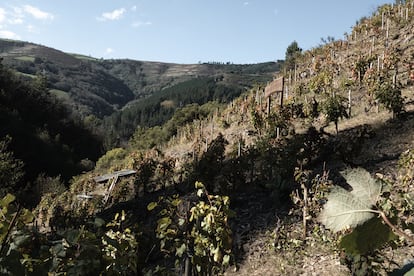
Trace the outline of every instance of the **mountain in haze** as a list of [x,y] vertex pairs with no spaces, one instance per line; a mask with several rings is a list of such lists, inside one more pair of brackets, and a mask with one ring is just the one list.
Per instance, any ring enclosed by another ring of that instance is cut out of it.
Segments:
[[217,76],[224,80],[223,85],[235,85],[241,88],[250,87],[255,83],[261,83],[271,80],[274,73],[280,69],[280,62],[272,62],[248,65],[220,64],[177,64],[157,62],[138,61],[125,59],[120,60],[114,59],[109,60],[99,59],[77,54],[70,54],[44,46],[28,42],[0,39],[0,56],[5,64],[16,70],[18,74],[26,78],[34,78],[37,74],[45,75],[49,83],[50,92],[60,98],[77,112],[84,116],[91,115],[102,118],[122,108],[129,103],[145,98],[156,92],[195,78]]

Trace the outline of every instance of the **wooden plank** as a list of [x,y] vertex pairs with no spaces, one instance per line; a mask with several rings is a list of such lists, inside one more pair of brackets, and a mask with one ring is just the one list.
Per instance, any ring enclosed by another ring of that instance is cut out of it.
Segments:
[[105,205],[108,200],[112,191],[114,188],[119,176],[118,175],[114,175],[116,176],[114,177],[110,186],[108,189],[104,198],[104,203]]
[[284,91],[284,77],[279,77],[268,84],[265,88],[265,97],[268,97],[275,93]]
[[136,173],[136,170],[120,170],[122,171],[117,171],[113,173],[103,175],[99,176],[93,178],[95,182],[101,183],[99,182],[104,182],[115,177],[124,176],[130,175]]
[[80,194],[79,195],[78,193],[77,198],[82,199],[91,199],[94,197],[92,195]]

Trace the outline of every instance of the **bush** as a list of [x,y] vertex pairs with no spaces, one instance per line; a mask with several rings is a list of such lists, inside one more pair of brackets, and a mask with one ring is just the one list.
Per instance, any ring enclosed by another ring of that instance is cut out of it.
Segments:
[[127,154],[126,150],[122,148],[115,148],[109,151],[98,160],[96,164],[96,169],[99,170],[107,170],[114,166],[114,163],[119,162],[125,158]]

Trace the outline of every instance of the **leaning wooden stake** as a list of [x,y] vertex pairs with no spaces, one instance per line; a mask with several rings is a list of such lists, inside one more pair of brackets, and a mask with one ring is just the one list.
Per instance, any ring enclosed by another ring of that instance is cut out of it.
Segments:
[[21,205],[19,203],[18,208],[10,223],[5,236],[4,237],[1,243],[0,252],[0,256],[3,256],[3,253],[5,246],[7,243],[9,239],[9,236],[17,221],[18,216],[19,217],[21,209],[22,209]]
[[301,185],[303,192],[303,239],[306,239],[307,233],[307,226],[308,208],[308,191],[306,186],[303,182]]

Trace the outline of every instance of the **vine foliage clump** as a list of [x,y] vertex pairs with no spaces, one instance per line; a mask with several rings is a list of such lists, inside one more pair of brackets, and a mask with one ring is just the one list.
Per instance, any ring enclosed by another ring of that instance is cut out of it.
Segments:
[[234,214],[229,208],[230,204],[229,196],[210,195],[203,184],[200,182],[195,182],[196,193],[193,198],[180,198],[176,195],[171,197],[160,197],[158,202],[151,202],[147,207],[149,211],[159,208],[159,218],[157,222],[156,235],[160,242],[160,250],[164,257],[174,260],[176,270],[187,275],[192,271],[199,275],[210,275],[220,273],[230,264],[232,251],[232,233],[228,223],[228,218]]

